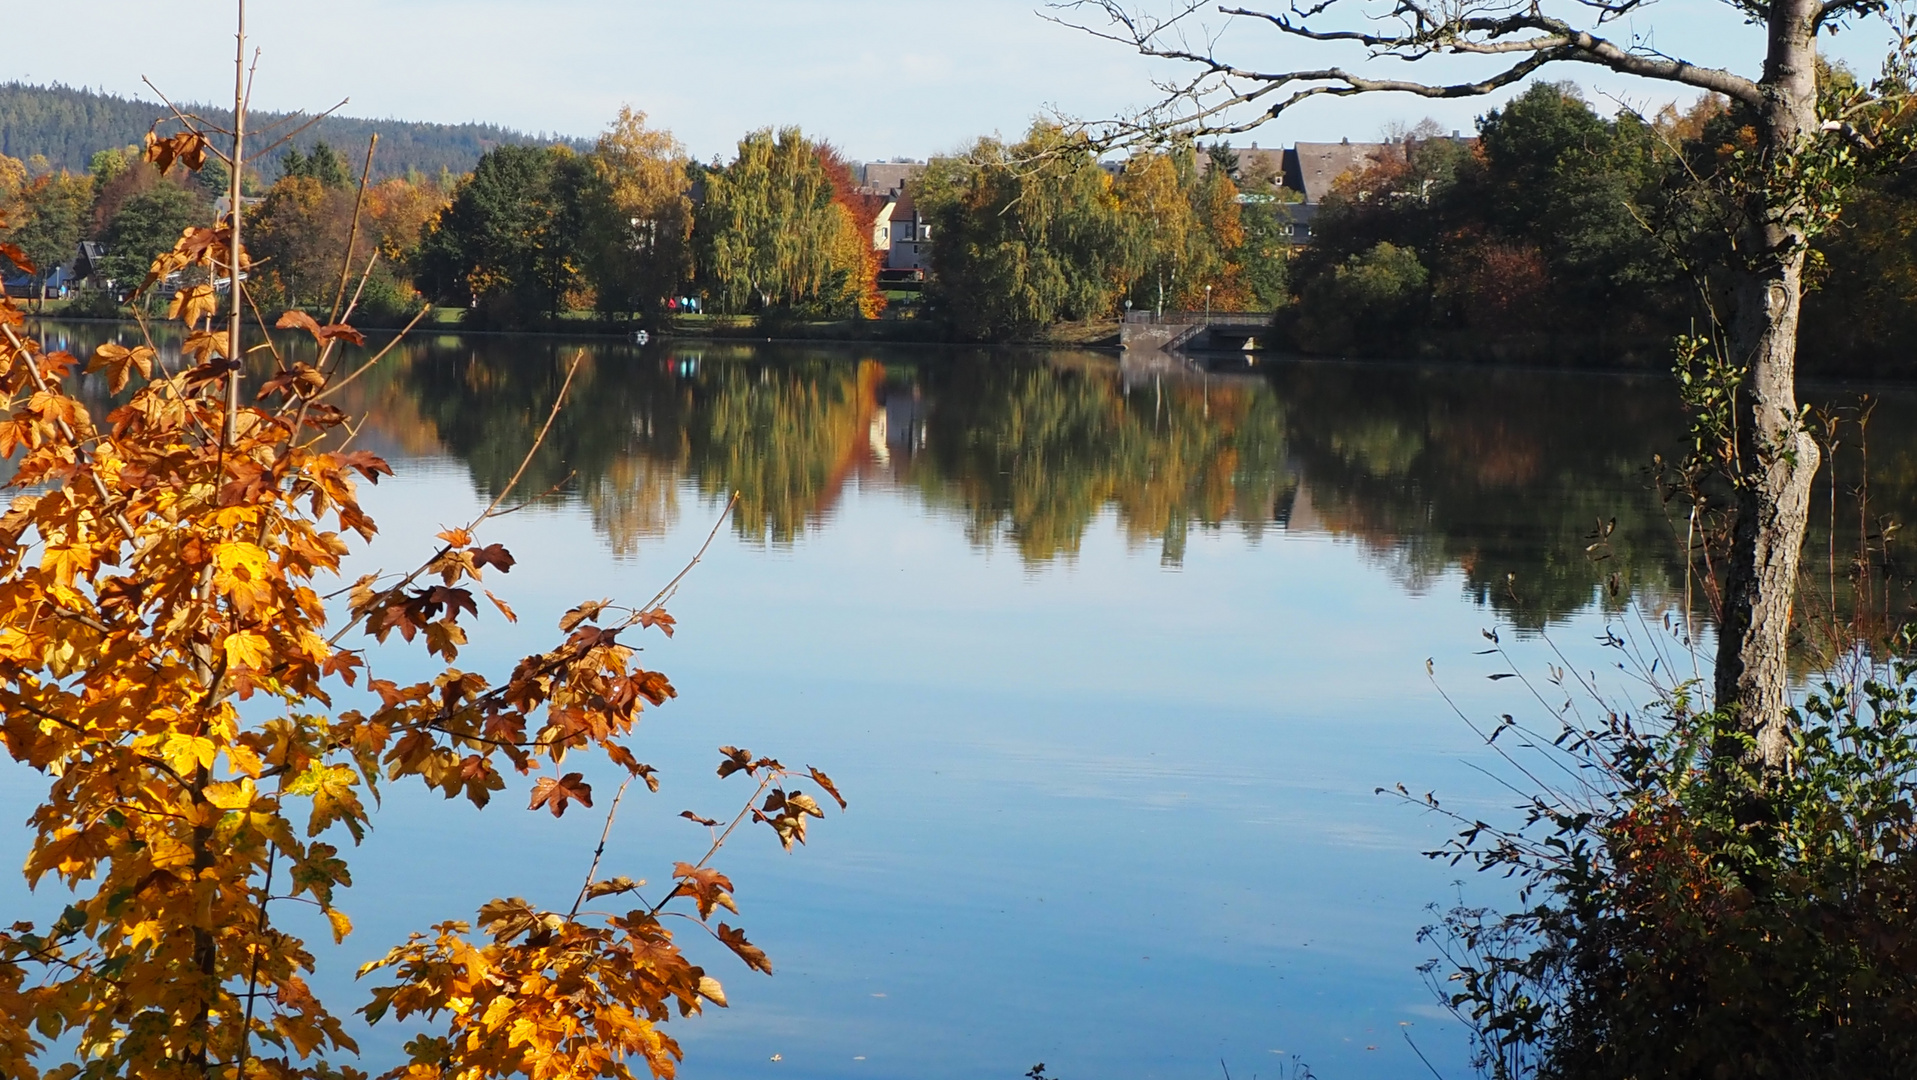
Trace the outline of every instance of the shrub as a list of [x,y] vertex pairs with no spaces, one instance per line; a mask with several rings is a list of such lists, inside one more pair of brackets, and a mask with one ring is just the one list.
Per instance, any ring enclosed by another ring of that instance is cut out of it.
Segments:
[[1796,1080],[1883,1075],[1917,1058],[1917,706],[1917,642],[1906,632],[1892,660],[1859,663],[1855,678],[1825,682],[1797,711],[1791,767],[1780,774],[1752,764],[1752,740],[1721,713],[1693,711],[1684,687],[1662,699],[1648,728],[1616,711],[1594,726],[1567,724],[1554,739],[1536,737],[1508,719],[1503,726],[1567,765],[1576,787],[1534,795],[1523,827],[1508,832],[1474,820],[1436,856],[1517,877],[1524,909],[1503,915],[1461,905],[1423,935],[1444,950],[1430,970],[1446,1004],[1477,1033],[1480,1063],[1492,1076],[1608,1080],[1636,1077],[1790,1077]]
[[1429,303],[1429,275],[1414,249],[1382,242],[1316,275],[1304,288],[1296,324],[1299,341],[1309,351],[1331,353],[1351,351],[1368,352],[1390,347],[1421,321]]

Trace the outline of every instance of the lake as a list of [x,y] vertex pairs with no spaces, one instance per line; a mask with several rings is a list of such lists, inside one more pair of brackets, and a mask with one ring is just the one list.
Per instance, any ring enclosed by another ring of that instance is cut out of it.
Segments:
[[[1470,816],[1511,815],[1499,765],[1438,691],[1473,716],[1545,711],[1480,652],[1497,629],[1527,671],[1565,658],[1603,678],[1617,657],[1597,640],[1612,631],[1677,656],[1686,616],[1705,639],[1704,601],[1686,588],[1686,509],[1661,498],[1650,465],[1682,451],[1685,421],[1668,378],[1479,368],[1230,361],[1211,370],[1131,368],[1104,354],[664,342],[644,349],[616,343],[448,335],[406,343],[344,395],[370,418],[357,439],[390,459],[398,475],[365,493],[384,534],[377,561],[356,554],[352,574],[416,563],[440,528],[467,522],[512,476],[576,354],[584,354],[572,399],[515,495],[534,502],[484,530],[520,558],[512,574],[487,581],[522,621],[484,620],[460,666],[497,672],[550,639],[556,619],[581,599],[643,600],[679,572],[737,491],[738,509],[671,603],[679,634],[650,640],[645,662],[672,676],[680,698],[647,715],[636,743],[665,786],[628,797],[601,871],[660,881],[709,841],[681,810],[725,817],[746,793],[713,775],[724,743],[828,771],[851,802],[789,854],[763,829],[736,837],[717,862],[733,878],[745,928],[776,965],[769,980],[687,934],[681,939],[725,984],[732,1007],[667,1026],[688,1050],[682,1076],[1016,1080],[1039,1062],[1061,1080],[1289,1076],[1304,1062],[1322,1080],[1408,1077],[1469,1075],[1467,1045],[1419,975],[1430,904],[1508,900],[1508,887],[1420,857],[1454,830],[1378,788],[1402,783]],[[590,767],[601,809],[527,813],[524,779],[486,811],[395,788],[354,862],[353,937],[322,954],[321,993],[342,1013],[364,1001],[350,971],[415,931],[511,894],[563,909],[580,887],[616,777]],[[1844,553],[1917,496],[1917,394],[1886,390],[1870,423],[1871,509],[1820,517],[1809,546]],[[33,774],[0,771],[0,814],[22,821],[38,795]],[[58,912],[57,895],[29,896],[16,878],[0,883],[6,921]],[[51,324],[41,334],[84,355],[119,327]],[[368,1066],[388,1068],[409,1033],[387,1024],[364,1034]],[[403,681],[425,670],[402,649],[375,654],[374,674]],[[1866,602],[1901,609],[1907,595],[1871,579]],[[1859,388],[1824,387],[1807,398],[1854,403]],[[26,837],[13,830],[3,855],[18,865]],[[318,942],[322,928],[275,912]]]

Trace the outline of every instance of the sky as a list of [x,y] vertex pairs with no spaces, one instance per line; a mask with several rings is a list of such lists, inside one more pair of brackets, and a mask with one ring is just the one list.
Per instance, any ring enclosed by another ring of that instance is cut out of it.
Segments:
[[[919,158],[960,148],[982,134],[1017,135],[1048,110],[1091,119],[1119,115],[1153,101],[1152,79],[1176,76],[1113,43],[1046,21],[1040,0],[346,0],[252,0],[250,38],[263,52],[253,100],[263,110],[319,109],[349,97],[346,115],[448,122],[483,121],[526,131],[591,137],[626,104],[648,113],[654,125],[671,129],[701,160],[728,152],[741,134],[758,127],[797,124],[859,159]],[[90,0],[86,5],[12,4],[0,81],[57,82],[146,98],[142,74],[178,100],[231,99],[232,0]],[[1465,130],[1498,99],[1434,102],[1399,95],[1316,100],[1237,140],[1240,145],[1375,139],[1388,124],[1432,117],[1444,128]],[[1695,62],[1755,74],[1763,37],[1720,0],[1661,0],[1632,23],[1614,24],[1613,34]],[[1326,46],[1290,41],[1214,15],[1194,28],[1218,31],[1221,51],[1242,64],[1270,69],[1355,59]],[[1621,100],[1641,110],[1696,94],[1569,65],[1550,78],[1574,78],[1607,113]],[[1833,54],[1864,71],[1876,70],[1888,38],[1870,26],[1835,39]],[[1134,0],[1162,12],[1175,0]]]

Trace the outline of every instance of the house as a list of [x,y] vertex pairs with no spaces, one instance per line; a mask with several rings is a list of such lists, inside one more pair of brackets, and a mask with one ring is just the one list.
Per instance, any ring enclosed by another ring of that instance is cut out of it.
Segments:
[[30,298],[39,295],[39,283],[35,276],[7,263],[0,270],[0,289],[6,296],[16,298]]
[[0,285],[8,297],[39,299],[64,297],[77,282],[73,264],[64,264],[44,269],[44,275],[29,273],[8,262],[5,272],[0,274]]
[[[229,213],[231,204],[229,195],[221,195],[214,202],[214,220],[223,222]],[[247,196],[243,195],[241,199],[241,205],[243,209],[250,209],[256,207],[265,201],[265,196]]]
[[892,219],[898,204],[896,198],[888,201],[880,209],[875,216],[873,224],[872,247],[874,251],[889,252],[892,246]]
[[78,282],[99,277],[103,280],[101,265],[107,253],[103,244],[90,241],[81,241],[73,265],[73,278]]
[[930,251],[932,239],[932,227],[917,208],[910,185],[901,189],[899,196],[893,204],[889,220],[890,247],[886,261],[886,269],[892,271],[917,271],[920,278],[930,265]]
[[[1276,148],[1262,149],[1255,144],[1248,148],[1233,148],[1232,152],[1238,162],[1238,175],[1244,183],[1243,187],[1252,188],[1283,184],[1285,175],[1285,161],[1291,152]],[[1200,155],[1199,162],[1201,173],[1208,170],[1210,163],[1208,155]]]
[[1290,223],[1289,240],[1292,245],[1300,246],[1309,242],[1312,235],[1312,225],[1319,208],[1319,203],[1286,203],[1281,206]]

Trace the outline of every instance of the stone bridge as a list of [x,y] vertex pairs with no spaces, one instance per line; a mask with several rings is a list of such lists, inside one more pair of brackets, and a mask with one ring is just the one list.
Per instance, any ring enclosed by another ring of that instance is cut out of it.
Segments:
[[1216,313],[1194,312],[1131,312],[1126,315],[1120,330],[1121,347],[1129,352],[1163,352],[1170,353],[1227,351],[1234,352],[1250,351],[1260,348],[1260,339],[1269,335],[1273,313],[1244,312]]

